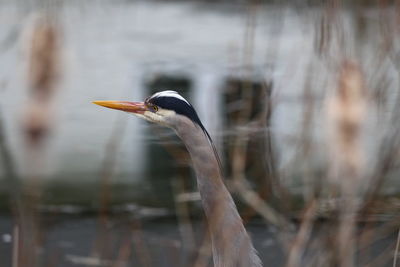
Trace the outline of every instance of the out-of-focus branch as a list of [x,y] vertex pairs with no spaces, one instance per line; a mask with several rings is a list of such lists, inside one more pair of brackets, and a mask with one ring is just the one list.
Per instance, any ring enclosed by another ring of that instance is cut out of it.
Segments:
[[18,176],[16,172],[16,168],[14,159],[12,155],[6,139],[4,122],[2,118],[2,114],[0,111],[0,153],[2,161],[2,164],[7,185],[8,185],[8,196],[11,203],[11,211],[17,212],[20,208],[21,203],[19,187],[19,180]]
[[[400,93],[397,93],[396,99],[391,114],[390,121],[388,125],[385,136],[379,148],[377,155],[377,160],[374,172],[371,176],[367,190],[364,200],[362,212],[365,215],[367,215],[375,199],[381,190],[383,184],[386,177],[388,173],[392,168],[396,160],[396,156],[400,148]],[[398,70],[400,75],[400,68],[399,70]]]
[[152,265],[152,260],[150,252],[144,240],[144,238],[142,228],[140,222],[137,220],[135,220],[132,226],[132,238],[134,246],[135,251],[136,250],[138,258],[140,262],[140,266],[147,267],[151,267]]
[[107,228],[109,206],[111,199],[111,180],[115,173],[115,169],[117,160],[117,155],[126,126],[126,122],[121,115],[115,123],[108,141],[104,150],[104,158],[101,167],[100,176],[99,211],[99,215],[97,229],[98,232],[95,244],[95,249],[94,256],[99,256],[103,259],[107,259],[110,255],[110,237]]
[[252,208],[268,223],[272,224],[280,229],[292,229],[290,222],[286,218],[281,215],[261,198],[259,196],[246,182],[244,177],[239,178],[238,173],[234,176],[236,177],[233,183],[235,189],[236,189],[240,196],[245,202],[248,205]]
[[207,234],[205,234],[201,243],[200,248],[198,251],[197,257],[194,262],[193,265],[193,267],[205,267],[209,265],[210,260],[212,257],[211,239],[209,235]]
[[313,200],[308,207],[305,212],[303,220],[298,233],[292,244],[292,246],[289,252],[289,256],[288,261],[286,267],[292,267],[301,266],[301,258],[306,248],[306,245],[310,237],[317,208],[317,201]]
[[393,267],[397,267],[397,261],[399,257],[399,253],[400,241],[400,229],[399,227],[397,238],[395,250],[394,252]]
[[[182,169],[179,176],[175,178],[172,182],[172,187],[174,190],[175,209],[176,209],[179,225],[179,227],[183,242],[183,248],[191,253],[194,249],[195,242],[193,229],[190,218],[190,212],[189,208],[188,201],[179,201],[179,197],[185,192],[184,181],[184,170]],[[187,253],[184,254],[184,261],[186,265],[188,262]]]

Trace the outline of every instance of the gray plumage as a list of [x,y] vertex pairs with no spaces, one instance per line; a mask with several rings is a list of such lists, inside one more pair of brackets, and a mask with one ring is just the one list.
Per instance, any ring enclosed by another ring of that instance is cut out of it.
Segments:
[[212,243],[213,257],[215,267],[261,267],[262,264],[245,229],[234,202],[223,182],[217,158],[207,137],[199,126],[184,116],[176,115],[167,119],[170,126],[174,129],[185,145],[191,157],[196,175],[199,190],[202,202],[209,226]]

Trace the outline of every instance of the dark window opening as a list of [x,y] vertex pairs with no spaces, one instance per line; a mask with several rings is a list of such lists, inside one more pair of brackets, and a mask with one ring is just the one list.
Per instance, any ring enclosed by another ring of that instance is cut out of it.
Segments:
[[[271,114],[271,102],[272,82],[257,81],[246,79],[228,78],[224,84],[222,100],[224,129],[228,134],[225,136],[223,150],[225,161],[225,172],[227,177],[233,177],[234,173],[232,173],[233,168],[235,145],[242,145],[246,146],[245,165],[245,173],[247,178],[254,183],[254,188],[263,199],[271,200],[273,187],[278,181],[274,167],[275,166],[272,145],[272,138],[269,130]],[[239,132],[241,127],[246,127],[246,138],[239,139],[239,144],[237,138],[240,138]]]
[[[176,188],[173,188],[173,184],[183,184],[186,191],[191,191],[194,184],[194,180],[189,178],[193,175],[189,166],[190,159],[185,147],[176,135],[171,129],[150,123],[148,131],[153,131],[148,135],[153,135],[155,141],[148,143],[145,148],[147,156],[146,165],[146,177],[151,185],[155,196],[163,205],[170,207],[174,207],[174,195],[183,192],[177,192]],[[160,91],[169,90],[174,90],[190,101],[191,99],[192,82],[187,76],[171,76],[162,74],[153,76],[145,81],[145,87],[148,96]]]

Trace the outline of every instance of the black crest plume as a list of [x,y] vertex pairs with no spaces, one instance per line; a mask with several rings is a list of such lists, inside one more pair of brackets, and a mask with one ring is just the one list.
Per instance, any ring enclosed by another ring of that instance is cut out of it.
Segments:
[[171,110],[175,111],[178,114],[185,116],[198,125],[203,131],[212,146],[220,167],[221,167],[221,163],[215,146],[208,132],[203,125],[196,112],[192,105],[184,98],[175,91],[169,91],[165,91],[159,92],[151,96],[144,101],[150,103],[164,109]]

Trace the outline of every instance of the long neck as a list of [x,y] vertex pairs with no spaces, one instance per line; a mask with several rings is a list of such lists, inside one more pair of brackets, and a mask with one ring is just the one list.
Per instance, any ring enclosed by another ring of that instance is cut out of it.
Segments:
[[182,140],[190,154],[196,175],[198,186],[204,209],[208,222],[212,243],[214,267],[258,267],[262,266],[261,262],[244,227],[234,202],[223,182],[220,171],[218,161],[211,145],[206,136],[199,126],[187,119],[182,117],[174,123],[175,129],[178,135]]

